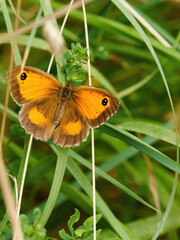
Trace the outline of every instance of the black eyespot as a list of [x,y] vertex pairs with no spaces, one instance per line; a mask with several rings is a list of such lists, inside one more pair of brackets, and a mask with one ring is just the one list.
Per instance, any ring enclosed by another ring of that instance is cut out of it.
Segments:
[[107,105],[108,101],[107,97],[106,99],[105,97],[102,101],[102,105],[105,106]]
[[23,72],[20,77],[22,79],[20,80],[25,80],[27,78],[27,74],[24,72]]

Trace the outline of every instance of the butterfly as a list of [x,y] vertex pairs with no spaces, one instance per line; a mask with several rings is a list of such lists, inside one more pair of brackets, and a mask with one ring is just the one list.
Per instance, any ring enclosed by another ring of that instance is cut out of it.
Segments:
[[86,86],[81,86],[71,87],[70,81],[64,86],[54,77],[47,73],[34,67],[26,66],[21,71],[21,66],[17,66],[9,73],[10,81],[10,92],[12,97],[17,104],[22,106],[19,115],[19,119],[21,126],[25,129],[28,134],[32,134],[35,139],[46,141],[53,137],[53,142],[62,147],[72,147],[80,145],[81,140],[86,141],[89,131],[89,127],[93,128],[98,127],[107,121],[107,119],[117,112],[119,105],[119,100],[111,93],[101,88]]

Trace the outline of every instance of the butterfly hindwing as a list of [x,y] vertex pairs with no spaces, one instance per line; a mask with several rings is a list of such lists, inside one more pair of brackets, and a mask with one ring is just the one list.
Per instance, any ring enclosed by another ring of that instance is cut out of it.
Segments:
[[53,137],[53,142],[58,145],[62,147],[73,147],[79,145],[80,145],[81,140],[85,141],[87,138],[89,131],[89,127],[86,121],[77,107],[75,103],[71,99],[68,103],[67,101],[64,111],[63,115],[59,123],[59,126],[55,129]]
[[52,136],[55,126],[55,114],[57,107],[58,103],[57,98],[53,97],[49,98],[44,98],[39,100],[35,100],[25,104],[22,108],[19,115],[19,119],[22,127],[25,128],[26,132],[33,135],[35,139],[40,139],[44,141],[45,141],[49,140]]
[[89,125],[90,126],[94,128],[99,126],[105,122],[106,122],[108,118],[112,116],[115,112],[116,113],[119,106],[119,101],[114,95],[107,91],[106,90],[94,87],[84,86],[78,86],[80,87],[76,87],[72,88],[72,98],[75,103],[82,114],[87,121]]
[[21,70],[21,66],[16,66],[12,71],[7,74],[10,75],[10,92],[13,98],[16,102],[17,104],[22,105],[30,101],[46,98],[52,95],[58,94],[58,90],[62,88],[62,84],[56,79],[49,74],[43,71],[33,67],[24,66],[23,70]]

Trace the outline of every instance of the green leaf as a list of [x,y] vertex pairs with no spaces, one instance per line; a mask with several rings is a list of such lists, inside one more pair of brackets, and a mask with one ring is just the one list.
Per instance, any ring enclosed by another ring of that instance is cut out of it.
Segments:
[[[13,29],[12,24],[9,13],[6,3],[6,1],[1,1],[1,5],[2,11],[4,18],[7,28],[9,34],[13,33]],[[17,44],[16,40],[14,43],[14,48],[13,46],[13,42],[14,41],[10,40],[11,46],[14,50],[14,57],[15,63],[16,65],[20,65],[22,62],[22,61],[19,49],[17,45]]]
[[77,228],[74,233],[75,233],[75,236],[79,237],[83,237],[81,236],[86,232],[92,231],[93,229],[93,227],[89,227],[81,226]]
[[81,60],[83,59],[87,60],[88,56],[87,55],[87,49],[82,47],[79,43],[74,44],[73,42],[71,45],[71,53],[68,51],[67,50],[64,54],[64,58],[66,61],[66,62],[63,66],[62,64],[62,69],[65,71],[67,80],[76,82],[80,82],[84,81],[87,74],[82,68],[82,65],[85,63]]
[[37,230],[37,234],[41,237],[44,237],[42,238],[46,237],[46,229],[44,228],[39,229]]
[[[94,234],[92,233],[91,235],[85,238],[82,238],[82,240],[93,240],[94,238]],[[102,230],[100,229],[96,231],[96,237],[97,239]]]
[[20,220],[22,227],[24,225],[28,225],[29,224],[29,220],[27,216],[25,214],[21,214],[20,216]]
[[[64,57],[67,61],[71,59],[72,56],[70,52],[69,51],[65,51],[64,56]],[[63,68],[65,68],[65,66],[68,64],[64,64],[66,65],[63,65]]]
[[74,235],[74,233],[73,224],[77,222],[78,220],[79,222],[80,214],[80,213],[78,209],[75,209],[75,213],[71,216],[68,222],[68,227],[70,232],[73,237]]
[[63,229],[59,231],[59,236],[64,240],[72,240],[73,239],[70,235],[66,233],[64,229]]
[[34,217],[33,225],[36,225],[38,222],[41,216],[41,210],[39,208],[35,208],[33,211],[33,219]]
[[12,125],[11,123],[10,130],[12,134],[13,135],[18,137],[19,136],[25,136],[25,132],[24,128],[21,127],[19,123],[13,123]]
[[128,143],[136,148],[142,152],[143,152],[161,164],[174,171],[180,173],[180,165],[176,162],[159,151],[145,142],[133,135],[119,128],[112,125],[106,123],[106,124],[97,129],[119,139]]
[[[89,227],[93,226],[93,216],[92,216],[88,218],[84,221],[83,225],[87,227]],[[96,217],[96,225],[98,223],[102,216],[102,214],[97,214]]]
[[27,224],[23,225],[23,227],[22,228],[24,233],[28,235],[32,235],[31,234],[33,231],[33,226],[31,225],[25,225]]
[[[138,238],[129,231],[124,224],[117,219],[104,201],[98,193],[96,191],[96,195],[97,207],[99,210],[103,215],[110,225],[117,233],[123,240],[139,240],[139,238]],[[76,179],[83,189],[88,195],[92,200],[92,186],[91,184],[83,172],[75,162],[70,157],[68,160],[68,166],[67,164],[68,169]],[[133,239],[132,237],[133,235]]]

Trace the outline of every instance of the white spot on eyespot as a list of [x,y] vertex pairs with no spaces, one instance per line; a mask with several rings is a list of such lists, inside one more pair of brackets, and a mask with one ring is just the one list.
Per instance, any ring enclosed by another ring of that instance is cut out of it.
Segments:
[[41,126],[43,129],[43,124]]

